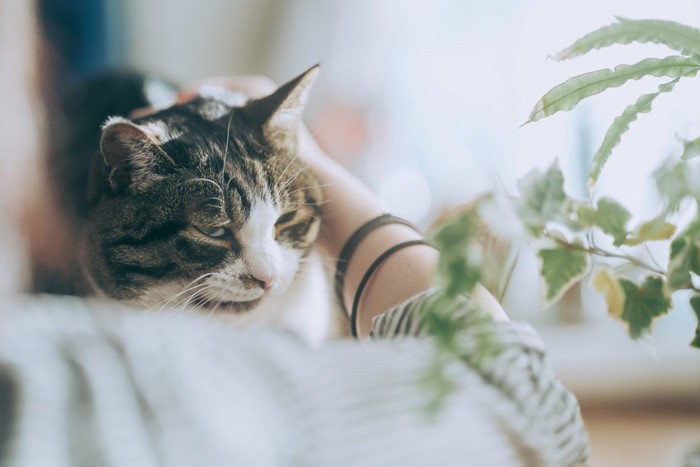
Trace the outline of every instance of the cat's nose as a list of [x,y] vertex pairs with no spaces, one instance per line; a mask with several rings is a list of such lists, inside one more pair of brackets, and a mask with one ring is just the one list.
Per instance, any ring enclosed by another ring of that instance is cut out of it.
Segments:
[[259,253],[252,256],[248,262],[247,260],[248,272],[261,288],[266,291],[272,288],[278,277],[280,269],[278,258],[272,255]]
[[276,275],[269,273],[265,274],[253,274],[254,279],[259,283],[260,287],[266,291],[272,288],[277,278]]

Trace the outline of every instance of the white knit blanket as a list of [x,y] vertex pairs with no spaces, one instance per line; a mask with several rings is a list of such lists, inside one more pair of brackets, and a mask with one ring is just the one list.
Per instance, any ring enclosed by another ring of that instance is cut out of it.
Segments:
[[[458,387],[437,415],[429,416],[425,407],[432,396],[420,380],[434,361],[434,346],[427,338],[391,338],[421,333],[416,311],[431,295],[427,292],[386,313],[374,322],[374,342],[335,341],[313,348],[291,334],[275,330],[235,330],[202,316],[175,312],[150,314],[72,298],[38,298],[19,300],[0,306],[0,466],[53,467],[76,466],[184,466],[307,466],[342,467],[397,466],[437,466],[584,465],[588,454],[587,438],[574,397],[559,384],[546,362],[541,342],[531,327],[517,323],[478,322],[459,338],[465,357],[449,369]],[[504,349],[496,358],[475,361],[469,358],[477,334],[487,325]],[[455,303],[455,309],[467,308],[464,303]]]

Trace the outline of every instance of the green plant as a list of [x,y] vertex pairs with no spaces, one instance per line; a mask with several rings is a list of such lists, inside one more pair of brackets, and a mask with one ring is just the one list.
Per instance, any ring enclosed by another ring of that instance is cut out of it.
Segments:
[[[544,287],[544,303],[551,304],[573,285],[591,275],[593,287],[604,296],[610,315],[625,323],[630,336],[635,339],[650,333],[655,319],[671,311],[673,294],[678,291],[690,291],[690,304],[700,321],[700,283],[693,280],[700,272],[700,216],[697,212],[700,199],[700,167],[695,159],[700,153],[700,138],[685,142],[682,154],[663,163],[653,176],[664,207],[657,215],[635,226],[630,225],[632,216],[624,206],[610,198],[574,199],[565,193],[563,175],[556,162],[543,172],[533,171],[518,183],[519,198],[510,198],[494,192],[483,196],[469,207],[437,228],[433,234],[434,243],[442,251],[437,280],[445,287],[444,298],[445,302],[457,294],[470,292],[483,275],[483,249],[476,240],[478,229],[487,228],[490,234],[509,242],[526,242],[535,250]],[[617,22],[588,34],[553,56],[557,60],[570,59],[604,47],[635,42],[663,44],[678,53],[665,58],[649,58],[637,63],[589,72],[572,78],[550,90],[537,102],[526,123],[531,123],[559,112],[571,110],[588,97],[646,76],[670,78],[654,92],[642,95],[613,121],[594,156],[589,175],[589,188],[594,187],[603,169],[623,135],[639,114],[649,112],[656,97],[672,91],[679,80],[695,77],[700,69],[700,30],[669,21],[617,19]],[[445,316],[438,305],[426,310],[427,318],[439,324],[432,331],[443,349],[448,352],[456,323]],[[666,241],[668,248],[668,265],[664,266],[655,263],[648,249],[648,242]],[[693,220],[684,226],[674,224],[679,212],[695,212]],[[700,348],[700,324],[690,345]],[[509,229],[500,228],[492,221],[508,219]]]

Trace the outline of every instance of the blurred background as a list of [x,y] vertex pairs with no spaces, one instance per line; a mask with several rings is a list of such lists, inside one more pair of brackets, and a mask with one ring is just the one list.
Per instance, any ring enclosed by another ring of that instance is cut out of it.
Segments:
[[[497,189],[516,194],[516,180],[534,168],[544,169],[557,157],[565,173],[569,195],[587,198],[585,183],[591,158],[612,120],[641,94],[655,90],[658,83],[648,78],[590,99],[574,111],[521,127],[536,101],[553,86],[576,74],[654,56],[663,57],[672,52],[652,45],[611,48],[562,64],[546,59],[586,33],[614,21],[615,17],[669,19],[700,27],[699,0],[565,2],[554,0],[448,1],[432,0],[63,0],[40,1],[47,39],[52,47],[56,82],[62,86],[105,68],[124,67],[146,71],[182,84],[214,75],[266,74],[280,84],[319,62],[323,69],[305,116],[321,146],[380,193],[392,211],[426,227],[444,208],[469,201],[483,191]],[[563,379],[580,397],[593,439],[594,465],[678,465],[683,452],[700,445],[700,352],[688,348],[695,324],[691,311],[681,305],[656,325],[653,341],[631,343],[621,325],[608,319],[603,302],[586,283],[573,289],[552,310],[541,310],[534,259],[523,255],[503,302],[513,317],[534,322],[548,340],[553,362]],[[657,99],[652,116],[643,116],[633,124],[605,170],[595,194],[616,198],[633,212],[635,222],[655,215],[660,208],[649,175],[665,158],[682,150],[680,139],[700,136],[700,82],[686,79],[673,94]]]

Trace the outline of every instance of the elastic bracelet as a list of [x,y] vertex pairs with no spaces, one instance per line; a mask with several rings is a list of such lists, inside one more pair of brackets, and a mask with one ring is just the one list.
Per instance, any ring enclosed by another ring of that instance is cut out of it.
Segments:
[[386,213],[368,221],[356,230],[350,237],[343,247],[337,261],[335,277],[335,291],[342,307],[346,312],[344,302],[343,295],[345,275],[351,258],[358,246],[371,232],[380,227],[389,224],[399,224],[407,226],[420,234],[417,228],[411,223],[408,220]]
[[353,337],[357,338],[359,336],[357,319],[358,317],[358,307],[363,291],[374,272],[389,256],[402,249],[416,245],[422,245],[433,246],[425,240],[421,239],[419,240],[413,240],[400,243],[393,246],[380,255],[370,266],[363,277],[356,291],[353,302],[351,315],[350,316],[351,330]]

